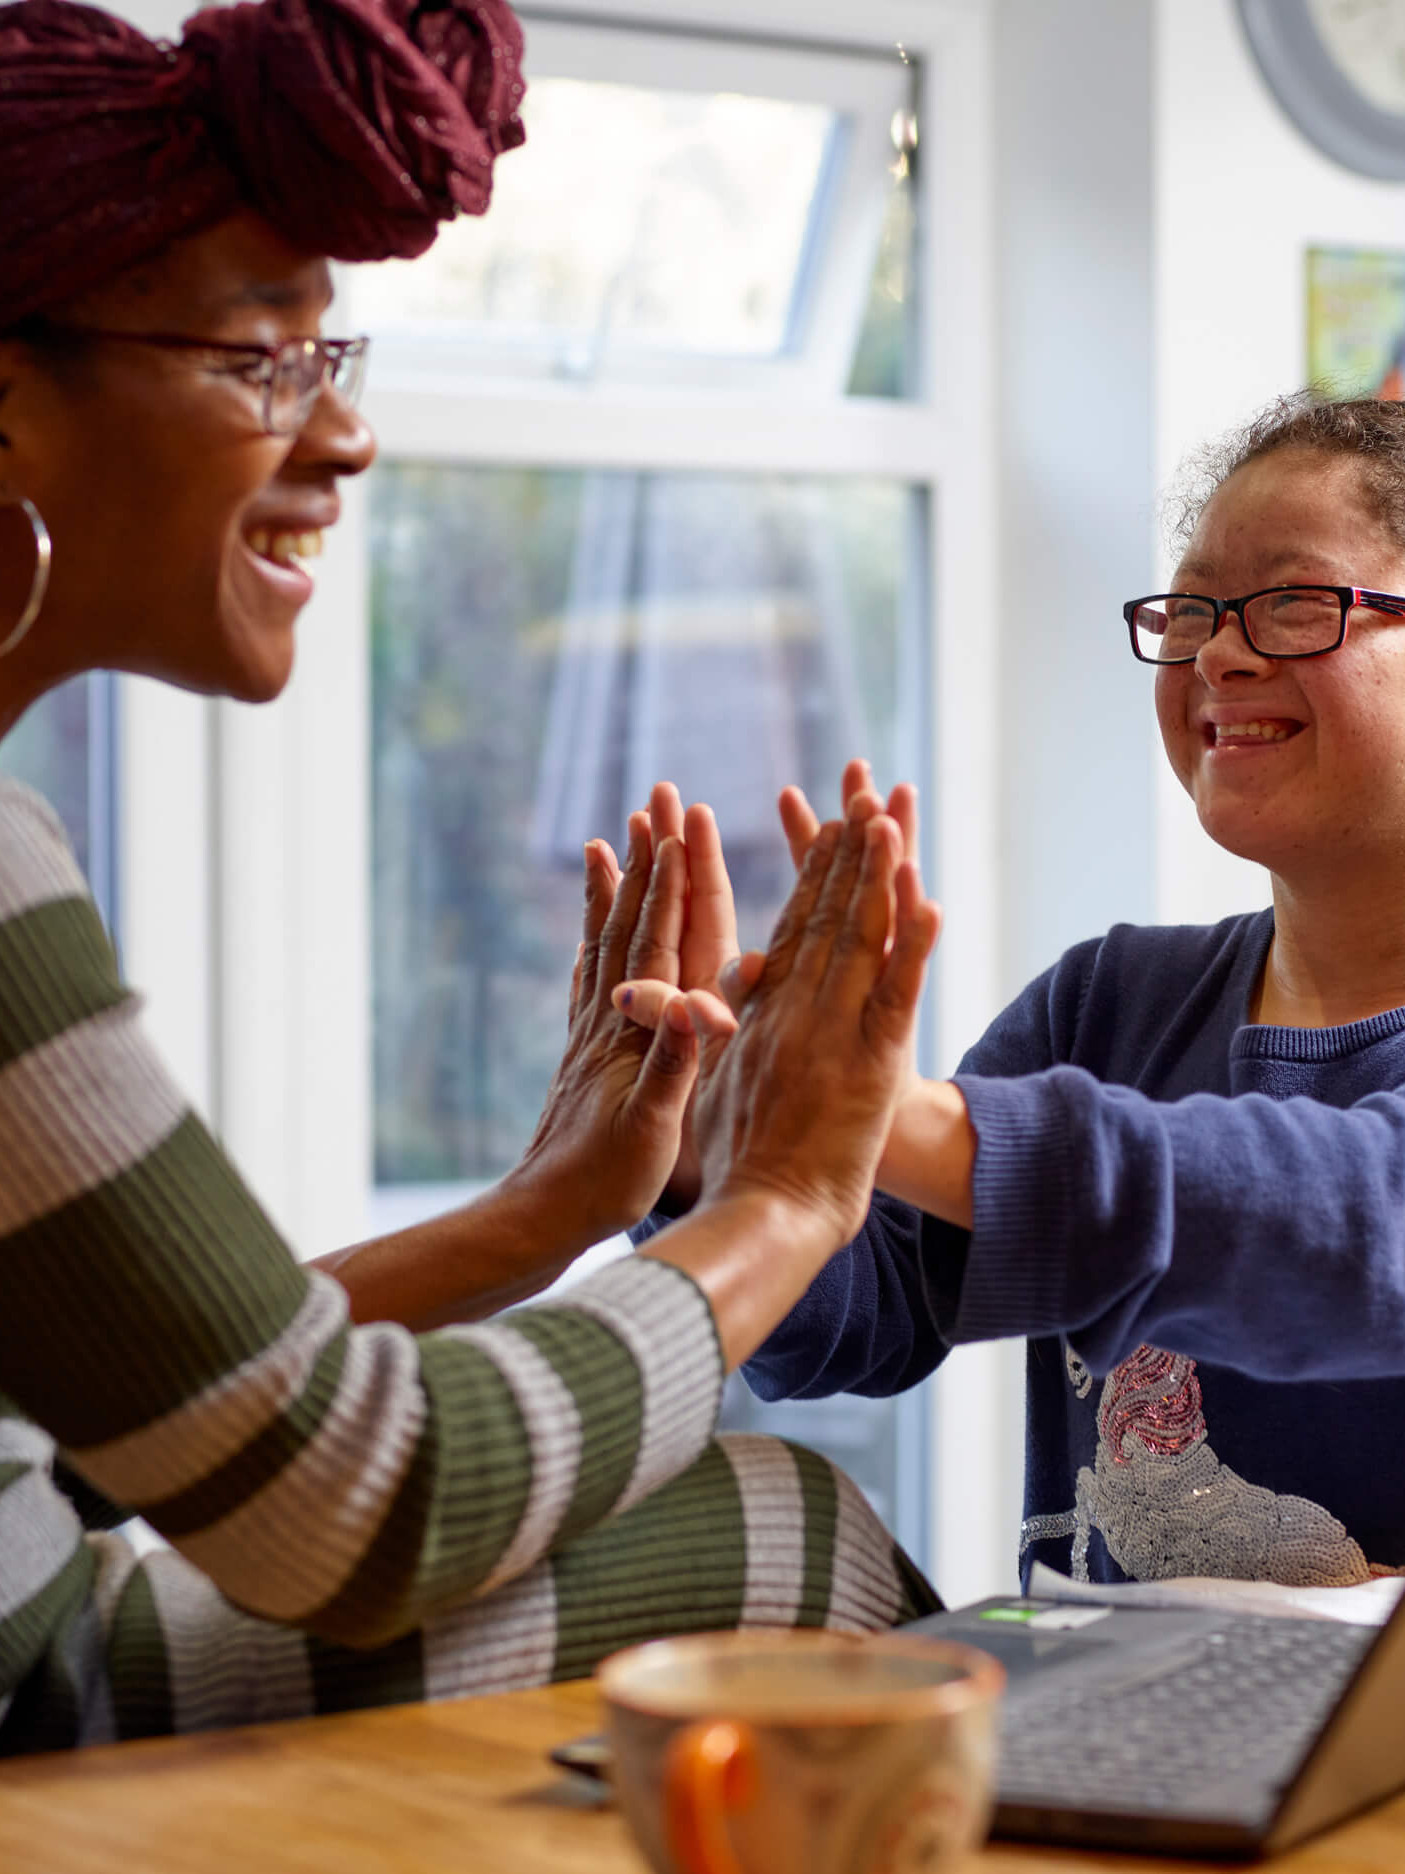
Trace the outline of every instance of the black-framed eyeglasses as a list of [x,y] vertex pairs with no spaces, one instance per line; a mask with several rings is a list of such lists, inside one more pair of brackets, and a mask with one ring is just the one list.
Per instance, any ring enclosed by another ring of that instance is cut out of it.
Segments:
[[245,362],[239,377],[261,392],[263,429],[272,436],[294,436],[305,426],[323,389],[330,385],[347,402],[355,404],[363,387],[370,339],[364,335],[349,339],[293,338],[276,344],[230,343],[179,334],[151,333],[51,324],[46,329],[70,336],[208,354]]
[[1266,589],[1236,598],[1221,599],[1192,593],[1153,594],[1127,602],[1122,608],[1135,658],[1150,664],[1189,664],[1233,612],[1250,647],[1263,657],[1282,659],[1317,656],[1336,650],[1346,639],[1349,614],[1358,606],[1405,619],[1405,597],[1351,586],[1304,585]]

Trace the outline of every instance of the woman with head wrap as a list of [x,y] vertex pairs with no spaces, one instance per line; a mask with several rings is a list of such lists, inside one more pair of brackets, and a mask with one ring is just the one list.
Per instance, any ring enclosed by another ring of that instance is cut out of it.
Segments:
[[[526,1159],[479,1203],[423,1229],[327,1259],[337,1274],[298,1266],[156,1060],[54,817],[31,793],[0,784],[0,1750],[22,1750],[517,1685],[586,1672],[605,1649],[658,1631],[753,1622],[881,1626],[933,1600],[848,1481],[813,1456],[761,1439],[709,1442],[723,1373],[750,1352],[862,1217],[936,920],[890,822],[867,796],[816,844],[741,1036],[703,1075],[697,1102],[706,1194],[692,1218],[554,1304],[482,1319],[546,1285],[583,1247],[644,1215],[671,1167],[710,1005],[682,996],[649,1045],[610,1008],[628,961],[656,973],[679,948],[688,855],[635,815],[625,869],[594,845],[568,1049]],[[503,0],[276,0],[201,13],[173,48],[67,0],[25,0],[0,11],[0,733],[65,676],[96,667],[145,673],[204,693],[265,700],[287,682],[309,555],[336,518],[339,480],[368,466],[374,444],[353,405],[364,345],[320,336],[328,262],[418,254],[445,217],[486,207],[494,157],[520,140],[520,34]],[[98,1526],[139,1512],[174,1545],[145,1559]],[[899,936],[884,960],[891,892]]]

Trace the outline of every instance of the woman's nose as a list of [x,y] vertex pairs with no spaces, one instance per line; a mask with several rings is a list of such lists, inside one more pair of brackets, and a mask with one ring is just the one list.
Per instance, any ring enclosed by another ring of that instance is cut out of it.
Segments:
[[1223,614],[1217,630],[1200,648],[1195,660],[1196,671],[1206,682],[1216,683],[1234,675],[1263,676],[1272,668],[1272,661],[1253,648],[1244,632],[1242,621],[1238,613],[1231,611]]
[[312,465],[337,475],[352,475],[364,472],[374,460],[377,448],[374,432],[356,406],[350,403],[331,383],[323,386],[289,457],[303,466]]

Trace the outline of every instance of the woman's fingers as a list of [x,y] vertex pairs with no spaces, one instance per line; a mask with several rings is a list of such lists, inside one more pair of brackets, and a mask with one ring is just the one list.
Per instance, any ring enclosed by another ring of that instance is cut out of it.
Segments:
[[778,802],[780,816],[793,864],[797,873],[801,870],[806,855],[820,829],[820,822],[803,791],[797,786],[791,785],[782,790]]
[[626,964],[628,977],[653,978],[675,985],[679,983],[680,951],[684,935],[688,880],[687,861],[683,844],[676,835],[667,836],[656,846],[647,890],[629,945]]
[[[840,997],[854,1003],[862,1002],[870,993],[882,967],[893,926],[896,872],[902,860],[900,831],[887,815],[874,815],[862,823],[862,844],[857,874],[853,876],[847,899],[835,904],[835,929],[819,988],[821,998]],[[836,893],[842,892],[842,880],[836,883]]]
[[598,972],[600,940],[618,887],[620,869],[612,848],[603,839],[587,842],[584,849],[584,894],[583,941],[579,951],[573,987],[572,1008],[594,997]]
[[626,975],[627,959],[649,883],[652,867],[652,843],[648,813],[641,810],[630,815],[628,825],[628,847],[626,861],[600,934],[594,988],[596,994],[608,994]]
[[811,842],[802,862],[798,877],[774,929],[757,989],[765,991],[788,976],[838,849],[844,828],[839,821],[822,824]]
[[[796,785],[783,790],[779,798],[780,817],[793,863],[798,871],[820,824],[803,791]],[[892,790],[883,808],[897,823],[902,834],[904,857],[920,861],[920,826],[917,788],[909,783],[899,783]],[[856,758],[846,765],[841,780],[841,802],[845,816],[854,799],[863,793],[876,792],[870,763]]]
[[[828,974],[835,945],[841,941],[846,951],[860,943],[860,928],[852,919],[851,904],[872,838],[883,842],[898,835],[881,820],[877,834],[870,835],[868,828],[882,812],[875,797],[865,792],[854,796],[821,885],[784,971],[818,993]],[[776,950],[773,945],[761,987],[766,988],[778,979]],[[887,897],[884,883],[882,904],[886,934]]]
[[680,1128],[697,1073],[699,1046],[696,1031],[683,996],[675,989],[664,1007],[651,1044],[643,1062],[628,1102],[632,1116],[651,1127]]

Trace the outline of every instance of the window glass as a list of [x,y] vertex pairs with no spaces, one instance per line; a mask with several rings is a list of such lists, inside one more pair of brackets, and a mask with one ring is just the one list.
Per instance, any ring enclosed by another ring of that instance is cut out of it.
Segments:
[[482,223],[465,217],[447,227],[425,258],[369,269],[356,283],[357,318],[377,331],[427,326],[521,342],[548,337],[556,341],[555,363],[567,375],[588,370],[593,352],[618,343],[755,355],[776,354],[788,343],[801,263],[839,120],[820,105],[759,97],[711,95],[548,77],[531,82],[523,109],[529,140],[497,169],[493,210]]
[[41,698],[0,743],[0,772],[18,778],[39,791],[58,812],[109,928],[114,928],[116,884],[114,837],[115,778],[113,760],[114,691],[112,678],[101,673],[74,679]]
[[626,816],[662,777],[716,808],[737,889],[743,942],[764,943],[792,877],[774,806],[779,787],[798,779],[820,806],[833,810],[842,762],[864,752],[883,779],[914,771],[921,732],[924,498],[895,480],[630,473],[398,463],[376,470],[372,489],[374,1089],[376,1179],[380,1186],[489,1179],[511,1166],[527,1141],[564,1040],[566,988],[580,928],[582,843],[600,835],[619,845]]
[[[847,389],[849,395],[899,399],[916,395],[914,376],[917,355],[913,323],[916,306],[916,197],[909,152],[898,148],[894,159],[877,256]],[[895,146],[915,135],[915,120],[902,115],[894,124]]]

